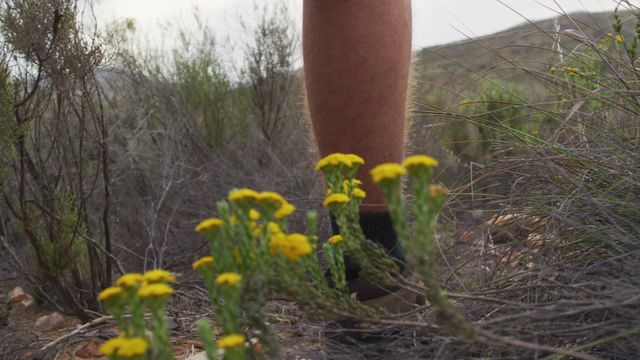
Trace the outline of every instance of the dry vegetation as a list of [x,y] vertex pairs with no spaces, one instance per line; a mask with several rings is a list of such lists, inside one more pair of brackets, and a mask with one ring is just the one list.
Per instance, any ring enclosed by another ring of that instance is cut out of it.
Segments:
[[[476,342],[464,342],[435,324],[429,307],[370,325],[387,333],[385,342],[344,346],[320,341],[321,324],[309,321],[288,302],[271,302],[270,315],[287,357],[340,358],[406,357],[411,358],[604,358],[633,359],[640,351],[640,286],[637,267],[640,262],[640,147],[638,51],[640,10],[623,0],[619,14],[559,14],[559,19],[527,24],[487,38],[422,50],[415,72],[415,114],[411,117],[410,152],[437,154],[443,165],[437,177],[454,192],[440,220],[441,283],[458,307],[483,335]],[[301,83],[293,66],[297,40],[281,10],[265,12],[246,50],[245,68],[234,74],[224,67],[219,48],[207,26],[201,22],[198,37],[183,31],[180,45],[164,53],[134,47],[135,23],[114,24],[108,33],[99,34],[75,21],[83,10],[72,0],[5,0],[0,5],[0,257],[30,286],[40,302],[86,321],[101,315],[94,295],[121,272],[162,267],[182,274],[170,313],[179,325],[174,331],[187,338],[193,335],[192,320],[206,313],[206,296],[187,267],[206,251],[191,230],[198,220],[215,212],[215,202],[236,186],[279,191],[303,210],[318,208],[322,193],[312,169],[312,153],[303,114]],[[30,338],[0,320],[0,357],[5,358]],[[42,356],[55,357],[52,348]]]

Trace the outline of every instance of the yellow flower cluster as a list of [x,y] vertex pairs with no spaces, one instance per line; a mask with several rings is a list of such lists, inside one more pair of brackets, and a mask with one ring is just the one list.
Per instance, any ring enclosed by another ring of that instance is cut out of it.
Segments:
[[195,231],[198,232],[204,232],[212,229],[216,229],[220,227],[224,224],[223,220],[216,218],[211,218],[203,221],[196,226]]
[[364,199],[366,196],[366,192],[363,190],[359,188],[357,188],[353,190],[352,195],[355,198],[360,199]]
[[324,201],[323,204],[326,208],[327,207],[334,205],[349,203],[350,199],[347,195],[338,193],[339,194],[333,194],[329,195]]
[[333,153],[323,158],[318,162],[316,166],[316,170],[322,170],[327,167],[332,166],[337,166],[342,165],[348,168],[355,166],[364,165],[364,160],[360,156],[353,154]]
[[100,292],[98,296],[98,300],[101,301],[107,301],[115,299],[122,295],[123,291],[124,291],[122,287],[117,286],[115,287],[109,287]]
[[[262,192],[258,192],[251,189],[244,188],[234,190],[229,194],[228,199],[233,202],[242,201],[253,201],[261,205],[266,206],[270,209],[276,208],[275,217],[278,219],[282,219],[292,214],[296,210],[295,206],[291,204],[283,197],[279,193],[268,191]],[[253,221],[257,221],[261,218],[261,214],[255,209],[249,209],[249,219]],[[207,229],[209,224],[205,221],[196,230],[202,229],[203,231]],[[231,225],[237,225],[237,218],[233,216],[232,217]],[[221,221],[219,225],[223,225]]]
[[422,169],[430,169],[438,166],[438,161],[433,157],[425,155],[414,155],[405,159],[402,164],[394,163],[387,163],[381,164],[373,168],[370,172],[375,183],[379,183],[387,181],[393,181],[406,174],[407,172]]
[[343,238],[340,234],[332,236],[328,240],[328,242],[333,245],[338,245],[342,243],[343,243],[344,239]]
[[[356,179],[352,180],[344,180],[342,188],[342,194],[348,195],[351,190],[351,194],[354,198],[363,199],[366,197],[366,192],[358,187],[363,183],[359,180]],[[326,192],[327,197],[332,195],[335,193],[329,188]]]
[[233,286],[237,284],[241,281],[242,281],[242,275],[241,275],[237,273],[230,272],[226,272],[221,274],[217,276],[215,281],[217,285],[229,286]]
[[143,278],[144,281],[151,284],[156,283],[166,283],[175,281],[175,276],[169,272],[165,270],[159,269],[154,269],[144,273]]
[[392,181],[397,179],[403,175],[407,173],[406,169],[402,165],[395,163],[385,163],[377,166],[371,170],[371,174],[373,178],[374,182],[379,183],[386,181]]
[[244,335],[238,334],[233,334],[225,336],[217,341],[217,344],[218,348],[225,349],[231,349],[235,348],[244,344],[246,339]]
[[241,201],[254,201],[258,199],[258,192],[255,191],[251,189],[243,188],[241,189],[232,190],[228,197],[228,200],[232,202]]
[[283,206],[286,202],[286,200],[279,194],[275,192],[271,192],[267,191],[267,192],[260,192],[257,199],[258,203],[265,204],[273,204],[279,206]]
[[124,291],[124,289],[131,289],[139,286],[137,292],[137,296],[141,298],[154,297],[159,297],[173,294],[173,289],[166,283],[175,281],[175,276],[166,270],[158,269],[154,269],[143,274],[135,273],[131,273],[125,274],[116,280],[116,286],[107,288],[100,293],[98,297],[99,301],[107,301],[119,297]]
[[214,263],[214,258],[211,256],[206,256],[196,261],[192,264],[192,268],[195,270],[197,270],[206,266],[210,265]]
[[272,233],[269,243],[269,247],[271,255],[278,253],[282,254],[289,259],[296,261],[302,257],[311,253],[313,249],[309,241],[308,237],[302,234],[296,234],[296,233],[287,235],[280,232],[278,233]]
[[131,338],[127,338],[123,336],[120,336],[109,340],[100,346],[99,351],[104,355],[109,357],[130,358],[140,357],[146,353],[149,345],[145,339],[137,337]]
[[625,39],[623,35],[621,34],[616,34],[614,38],[613,34],[610,32],[605,35],[605,39],[606,41],[610,41],[613,39],[617,42],[615,43],[620,43],[624,42]]
[[122,287],[125,288],[132,288],[143,283],[143,275],[138,273],[129,273],[123,275],[116,280],[116,286]]
[[261,229],[257,222],[258,221],[251,221],[250,224],[250,228],[251,236],[255,238],[258,238],[261,234]]
[[429,187],[430,197],[434,199],[435,199],[441,196],[448,195],[448,190],[441,185],[437,184],[435,185],[430,185]]
[[402,165],[408,170],[411,171],[412,169],[423,168],[432,168],[438,166],[438,161],[432,157],[425,155],[414,155],[416,156],[411,156],[406,159],[405,160]]
[[282,231],[280,227],[277,223],[273,222],[269,222],[267,225],[267,228],[270,234],[273,235],[280,233],[282,233]]
[[257,221],[261,218],[261,214],[256,210],[254,209],[250,209],[249,212],[249,219],[253,221]]
[[278,219],[282,219],[290,215],[296,210],[295,206],[287,202],[285,202],[275,213],[275,217]]
[[138,290],[137,294],[139,298],[157,298],[171,295],[175,292],[170,286],[165,283],[156,283],[152,284],[145,284]]

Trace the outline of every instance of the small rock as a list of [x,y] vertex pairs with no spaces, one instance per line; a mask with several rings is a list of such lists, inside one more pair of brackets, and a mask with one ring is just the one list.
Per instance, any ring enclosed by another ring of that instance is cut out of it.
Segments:
[[50,314],[39,318],[35,321],[35,327],[39,330],[47,331],[50,330],[56,330],[61,328],[65,326],[65,319],[59,312],[54,312]]
[[23,308],[27,308],[33,304],[33,298],[28,294],[20,287],[16,287],[8,293],[9,303],[13,306],[22,306]]
[[88,343],[79,349],[75,352],[75,356],[82,359],[87,359],[98,358],[102,357],[101,353],[99,351],[100,344],[96,341],[93,341],[93,340]]
[[207,360],[208,358],[206,352],[202,352],[192,355],[185,359],[186,360]]
[[510,213],[496,216],[484,223],[483,228],[488,229],[494,243],[503,243],[525,239],[532,233],[542,233],[547,222],[543,219],[536,216],[514,213]]
[[168,319],[168,321],[167,326],[170,331],[174,331],[180,328],[181,326],[181,324],[172,319]]
[[536,251],[541,248],[543,248],[545,244],[545,240],[541,234],[537,233],[532,233],[528,235],[527,240],[527,245],[535,251]]
[[258,354],[264,353],[264,348],[262,344],[258,338],[252,338],[250,341],[250,342],[254,349]]

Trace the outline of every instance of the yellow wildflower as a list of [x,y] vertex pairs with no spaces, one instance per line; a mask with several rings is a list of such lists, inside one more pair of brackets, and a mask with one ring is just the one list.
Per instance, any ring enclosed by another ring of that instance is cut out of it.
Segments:
[[175,276],[169,272],[165,270],[159,269],[154,269],[156,270],[151,270],[144,273],[143,278],[147,283],[166,283],[175,281]]
[[352,195],[354,198],[363,199],[366,197],[366,192],[361,189],[357,188],[353,190]]
[[328,242],[333,245],[337,245],[341,244],[344,240],[342,236],[338,234],[333,236],[328,239]]
[[123,275],[119,278],[116,281],[116,286],[127,288],[131,288],[136,286],[142,283],[143,281],[143,275],[138,273],[129,273]]
[[281,206],[275,213],[275,217],[278,219],[281,219],[291,214],[296,210],[295,206],[287,202]]
[[290,260],[297,260],[313,251],[313,249],[309,241],[308,237],[302,234],[294,234],[286,235],[282,233],[276,233],[271,236],[269,243],[269,250],[271,255],[278,253],[282,254]]
[[216,229],[222,226],[224,223],[221,219],[215,218],[211,218],[203,221],[196,226],[195,229],[196,232],[204,232],[212,229]]
[[258,194],[258,199],[257,197],[258,202],[265,204],[275,204],[279,206],[281,206],[286,203],[286,200],[279,194],[275,192],[262,192]]
[[357,155],[353,154],[346,154],[345,156],[350,160],[352,165],[364,165],[365,162],[363,158]]
[[244,335],[238,334],[233,334],[225,336],[217,341],[217,347],[223,349],[230,349],[235,348],[244,344],[246,339]]
[[436,198],[443,195],[447,195],[448,193],[447,189],[442,186],[442,185],[437,184],[435,185],[430,185],[429,188],[430,196],[435,199]]
[[[344,193],[348,193],[350,189],[354,189],[359,187],[362,183],[361,181],[357,179],[352,179],[354,180],[344,180],[343,183],[343,191]],[[329,192],[327,195],[331,195]]]
[[402,165],[395,163],[385,163],[377,166],[371,170],[371,174],[373,178],[374,182],[379,183],[385,181],[389,181],[394,180],[398,178],[402,175],[406,174],[406,169]]
[[[269,252],[271,256],[278,252],[282,252],[282,250],[287,244],[287,236],[283,233],[279,231],[271,231],[271,236],[269,240]],[[274,223],[269,223],[272,224]]]
[[132,358],[141,356],[145,354],[148,348],[148,342],[143,338],[136,337],[132,338],[124,339],[126,340],[121,347],[118,352],[118,356],[128,358]]
[[352,180],[344,180],[343,183],[343,187],[344,187],[348,188],[349,186],[356,187],[362,185],[362,181],[358,179],[354,179]]
[[337,204],[342,204],[347,203],[351,200],[350,199],[347,195],[343,194],[333,194],[329,196],[324,200],[323,205],[326,207],[331,206]]
[[280,233],[282,233],[282,231],[280,227],[277,223],[273,222],[269,222],[267,225],[267,228],[270,234],[272,235]]
[[148,342],[142,338],[131,338],[120,337],[109,340],[100,346],[99,352],[108,357],[119,357],[130,358],[139,357],[145,354],[148,348]]
[[438,162],[435,158],[425,155],[417,155],[406,158],[402,165],[409,170],[420,168],[432,168],[438,166]]
[[98,296],[98,300],[101,301],[106,301],[119,297],[123,292],[123,288],[121,287],[109,287],[100,292]]
[[624,42],[624,36],[621,34],[617,34],[615,38],[615,41],[618,43],[620,43]]
[[317,162],[316,166],[316,170],[321,170],[329,166],[333,166],[344,165],[350,167],[353,161],[349,157],[342,153],[334,153],[329,155],[328,155]]
[[258,238],[261,234],[261,229],[257,222],[255,221],[251,221],[250,224],[250,229],[252,237]]
[[257,221],[260,219],[261,215],[258,211],[254,209],[250,209],[249,214],[249,219],[253,221]]
[[238,224],[238,220],[237,216],[233,215],[229,217],[229,223],[234,226]]
[[174,294],[174,290],[170,286],[165,283],[155,283],[153,284],[148,284],[144,285],[138,290],[137,295],[138,297],[142,298],[157,297],[161,297]]
[[298,260],[303,256],[309,254],[313,251],[312,247],[308,239],[308,237],[302,234],[291,234],[286,237],[286,242],[285,246],[281,248],[282,253],[290,260]]
[[99,351],[102,354],[109,357],[115,357],[117,354],[119,349],[123,346],[123,342],[124,338],[119,337],[117,338],[113,338],[107,341],[100,346]]
[[255,191],[251,189],[245,188],[241,188],[243,189],[236,189],[231,191],[228,197],[228,200],[233,202],[238,201],[258,200],[258,192]]
[[353,154],[335,153],[328,155],[319,160],[316,166],[316,170],[321,170],[329,166],[337,166],[342,165],[350,168],[355,165],[363,165],[364,163],[363,158],[357,155]]
[[222,285],[233,286],[239,283],[242,279],[242,275],[241,275],[237,273],[230,272],[226,272],[228,273],[223,273],[217,276],[215,281],[217,285]]
[[210,265],[214,263],[214,258],[211,256],[206,256],[196,261],[192,264],[192,268],[195,270],[197,270],[205,266]]

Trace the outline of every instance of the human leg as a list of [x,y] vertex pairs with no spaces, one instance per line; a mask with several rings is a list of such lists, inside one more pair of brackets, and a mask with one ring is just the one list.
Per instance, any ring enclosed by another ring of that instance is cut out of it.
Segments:
[[[384,246],[396,258],[402,260],[402,254],[397,245],[397,239],[385,208],[382,193],[372,181],[368,173],[371,168],[383,162],[400,162],[403,156],[405,141],[405,114],[411,52],[411,0],[304,0],[303,51],[305,66],[305,79],[310,115],[321,157],[334,152],[354,153],[363,157],[367,163],[360,169],[358,176],[363,182],[362,188],[368,193],[361,208],[361,225],[366,236]],[[347,276],[351,284],[357,275],[357,269],[347,260]]]
[[303,20],[303,51],[305,66],[305,79],[311,120],[321,156],[336,152],[355,153],[365,158],[366,164],[360,170],[359,176],[368,195],[361,209],[363,213],[384,211],[382,192],[374,185],[368,173],[373,166],[385,162],[400,162],[403,156],[405,141],[405,114],[411,51],[411,0],[305,0]]

